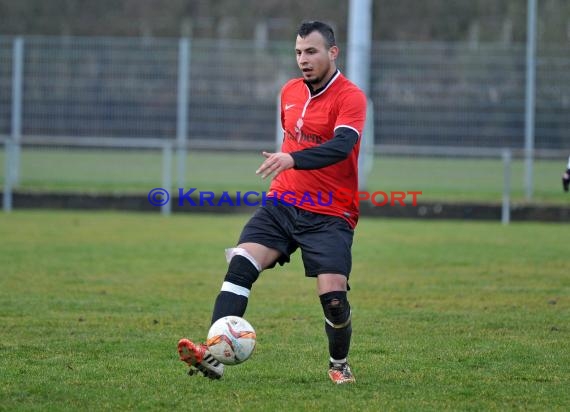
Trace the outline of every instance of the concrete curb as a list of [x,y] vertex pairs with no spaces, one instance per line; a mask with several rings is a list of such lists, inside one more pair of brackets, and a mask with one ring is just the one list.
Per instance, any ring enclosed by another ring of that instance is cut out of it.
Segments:
[[[14,192],[13,197],[13,210],[26,209],[55,209],[78,210],[114,210],[160,212],[160,207],[152,206],[149,202],[147,196],[142,194],[99,194]],[[391,206],[375,207],[369,202],[362,202],[361,207],[361,216],[369,216],[399,218],[438,219],[492,220],[501,221],[501,204],[493,204],[466,202],[457,203],[429,202],[418,202],[418,206]],[[511,221],[570,222],[570,206],[534,205],[519,205],[513,204],[511,210]],[[234,206],[227,204],[219,206],[192,206],[188,204],[180,207],[176,198],[172,199],[172,213],[220,213],[224,214],[239,213],[252,213],[255,207],[246,205]]]

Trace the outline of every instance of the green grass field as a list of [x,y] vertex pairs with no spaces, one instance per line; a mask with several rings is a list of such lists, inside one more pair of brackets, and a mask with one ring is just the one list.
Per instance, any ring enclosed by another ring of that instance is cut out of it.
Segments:
[[260,411],[499,410],[568,410],[570,403],[570,297],[569,226],[560,224],[515,223],[505,227],[497,223],[363,219],[357,229],[350,297],[353,308],[353,341],[351,361],[358,383],[336,388],[326,377],[327,354],[321,309],[316,296],[314,280],[304,278],[298,254],[288,266],[263,273],[253,291],[246,317],[258,330],[258,346],[252,358],[242,365],[229,368],[221,382],[185,375],[186,367],[177,359],[176,344],[180,337],[204,338],[208,327],[211,307],[225,272],[224,247],[232,246],[247,216],[175,215],[165,219],[157,214],[18,211],[0,215],[0,410],[125,410]]
[[[147,193],[153,188],[161,186],[162,158],[160,153],[148,151],[33,149],[26,148],[22,152],[20,190],[45,191]],[[421,157],[389,157],[377,156],[368,183],[368,191],[423,191],[418,200],[467,201],[501,203],[503,190],[503,165],[500,159],[429,158]],[[195,188],[202,191],[230,192],[254,190],[259,191],[267,190],[268,182],[261,180],[254,172],[262,160],[261,154],[197,152],[188,154],[186,169],[184,189]],[[562,191],[561,176],[566,165],[565,161],[555,161],[537,160],[534,165],[534,191],[533,202],[545,204],[570,205],[570,195]],[[522,160],[513,160],[511,174],[511,197],[514,202],[524,203],[524,166]],[[3,154],[0,150],[0,182],[4,175]],[[176,174],[173,167],[173,186],[177,187]]]

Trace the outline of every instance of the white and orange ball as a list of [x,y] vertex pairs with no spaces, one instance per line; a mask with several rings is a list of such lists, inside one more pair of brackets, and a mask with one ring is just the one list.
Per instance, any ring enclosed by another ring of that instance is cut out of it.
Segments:
[[242,318],[237,316],[226,316],[215,321],[209,330],[206,343],[210,352],[215,359],[226,365],[235,365],[246,361],[252,354],[256,345],[256,332],[249,322]]

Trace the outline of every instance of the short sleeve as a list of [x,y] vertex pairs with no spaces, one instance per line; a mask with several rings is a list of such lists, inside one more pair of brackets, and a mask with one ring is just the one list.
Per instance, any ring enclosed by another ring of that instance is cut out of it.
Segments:
[[366,106],[367,104],[365,95],[361,90],[354,88],[341,95],[339,101],[338,115],[334,127],[336,129],[340,127],[347,127],[355,130],[360,137],[363,131],[366,119]]

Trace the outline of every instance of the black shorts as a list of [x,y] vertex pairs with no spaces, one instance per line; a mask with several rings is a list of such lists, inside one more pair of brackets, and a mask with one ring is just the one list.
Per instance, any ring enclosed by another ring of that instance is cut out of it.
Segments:
[[351,249],[354,232],[347,221],[340,217],[310,212],[296,207],[278,202],[268,202],[257,210],[245,226],[240,236],[239,243],[254,242],[281,252],[281,256],[270,267],[274,267],[276,263],[282,265],[290,261],[290,255],[300,247],[306,276],[315,277],[324,273],[340,274],[349,277],[351,271],[352,261]]

